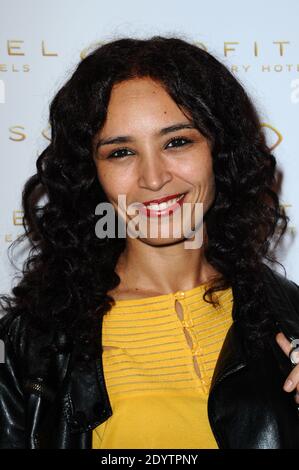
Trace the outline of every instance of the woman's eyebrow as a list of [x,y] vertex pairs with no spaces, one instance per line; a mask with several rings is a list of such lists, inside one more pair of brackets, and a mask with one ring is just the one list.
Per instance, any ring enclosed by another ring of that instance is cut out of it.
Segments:
[[[156,134],[156,135],[161,136],[165,135],[168,133],[176,131],[183,129],[196,129],[196,128],[193,122],[189,122],[187,123],[179,123],[160,129]],[[104,139],[100,139],[96,145],[96,149],[97,149],[101,146],[105,145],[132,142],[135,140],[132,136],[116,136],[118,137],[113,137]]]

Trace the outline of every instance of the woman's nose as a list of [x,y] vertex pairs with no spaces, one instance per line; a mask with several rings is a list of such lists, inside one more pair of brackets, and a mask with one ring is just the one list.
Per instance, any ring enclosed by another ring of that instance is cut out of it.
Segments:
[[165,162],[164,163],[159,155],[157,157],[145,159],[140,163],[138,183],[140,187],[156,191],[162,187],[172,179],[171,173]]

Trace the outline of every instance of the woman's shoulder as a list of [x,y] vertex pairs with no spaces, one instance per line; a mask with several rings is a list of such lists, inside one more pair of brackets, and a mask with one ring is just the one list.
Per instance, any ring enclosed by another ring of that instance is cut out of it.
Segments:
[[40,330],[29,317],[29,315],[20,313],[16,314],[12,312],[3,313],[0,319],[0,339],[4,346],[5,354],[13,355],[21,363],[30,365],[30,367],[34,367],[37,363],[41,366],[43,357],[47,359],[47,352],[53,343],[55,337],[54,332],[50,329],[46,330]]

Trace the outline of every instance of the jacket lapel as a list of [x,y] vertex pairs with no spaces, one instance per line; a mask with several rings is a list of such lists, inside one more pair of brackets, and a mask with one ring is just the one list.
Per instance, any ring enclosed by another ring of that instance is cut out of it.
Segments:
[[[109,418],[112,414],[112,410],[104,378],[102,355],[96,360],[91,360],[84,362],[78,362],[76,358],[76,353],[73,353],[65,393],[64,412],[70,427],[71,433],[85,432],[91,430]],[[101,338],[102,332],[102,328],[103,318],[101,318],[99,328],[99,335]]]
[[218,357],[212,378],[210,389],[210,394],[212,394],[215,386],[225,378],[243,368],[247,366],[244,349],[241,340],[241,335],[238,318],[240,317],[239,312],[239,304],[237,292],[234,286],[232,287],[233,297],[233,303],[232,314],[233,322],[227,333]]
[[212,378],[210,390],[210,394],[211,394],[215,386],[221,382],[225,378],[241,369],[243,369],[247,364],[240,340],[240,335],[238,331],[238,325],[236,321],[234,321],[227,333],[216,364]]

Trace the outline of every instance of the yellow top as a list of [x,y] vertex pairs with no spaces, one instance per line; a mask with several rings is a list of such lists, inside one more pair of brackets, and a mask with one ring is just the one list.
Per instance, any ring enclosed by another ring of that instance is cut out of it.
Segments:
[[211,380],[217,359],[226,334],[232,322],[232,292],[231,288],[216,293],[221,306],[216,308],[202,299],[206,285],[200,285],[190,290],[141,299],[119,300],[103,318],[102,344],[112,349],[103,350],[103,367],[105,380],[113,414],[103,423],[93,430],[92,439],[92,448],[118,449],[167,449],[218,448],[208,420],[207,402]]

